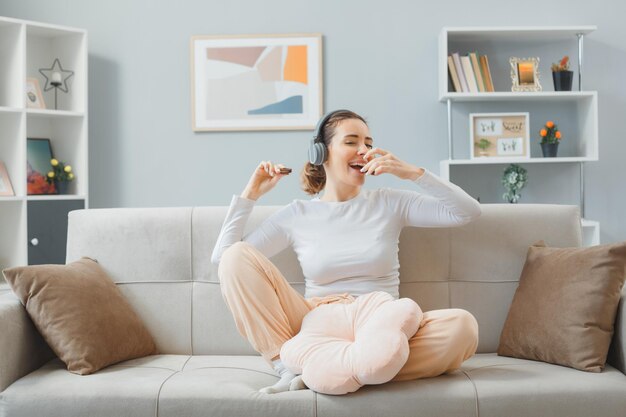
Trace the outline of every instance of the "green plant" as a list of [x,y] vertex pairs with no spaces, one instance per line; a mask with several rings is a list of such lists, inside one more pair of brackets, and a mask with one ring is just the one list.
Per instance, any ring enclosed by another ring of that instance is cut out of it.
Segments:
[[72,171],[72,167],[64,162],[61,162],[54,158],[50,160],[52,170],[47,173],[46,181],[50,184],[56,181],[61,182],[67,181],[71,181],[74,179],[74,175]]
[[484,138],[481,138],[479,142],[476,142],[476,144],[480,149],[484,151],[490,146],[491,146],[491,142],[488,140]]
[[511,164],[505,169],[502,181],[502,183],[507,191],[502,197],[506,201],[510,203],[516,203],[521,198],[521,194],[518,193],[525,185],[527,181],[527,170],[516,164]]
[[552,71],[555,72],[568,71],[569,69],[569,58],[568,56],[564,56],[560,61],[559,63],[553,63],[551,66]]
[[539,131],[541,138],[541,145],[546,143],[551,144],[560,142],[562,137],[561,133],[558,129],[556,125],[553,121],[547,121],[543,128]]

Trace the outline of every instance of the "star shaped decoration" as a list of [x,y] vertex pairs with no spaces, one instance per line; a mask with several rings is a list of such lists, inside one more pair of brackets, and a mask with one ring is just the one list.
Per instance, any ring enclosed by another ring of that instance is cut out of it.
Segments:
[[[52,68],[45,68],[39,69],[39,72],[45,77],[46,81],[44,88],[44,92],[52,89],[53,88],[57,87],[66,93],[68,92],[67,81],[70,78],[74,75],[73,71],[63,69],[58,58],[56,58],[53,63]],[[53,80],[53,75],[55,72],[60,73],[62,82],[60,82]]]

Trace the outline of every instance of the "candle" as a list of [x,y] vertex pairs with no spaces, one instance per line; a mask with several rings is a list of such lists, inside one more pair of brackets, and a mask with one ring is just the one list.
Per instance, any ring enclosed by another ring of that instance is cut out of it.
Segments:
[[61,74],[58,72],[54,72],[52,73],[51,82],[54,83],[59,83],[59,85],[62,81],[61,80]]

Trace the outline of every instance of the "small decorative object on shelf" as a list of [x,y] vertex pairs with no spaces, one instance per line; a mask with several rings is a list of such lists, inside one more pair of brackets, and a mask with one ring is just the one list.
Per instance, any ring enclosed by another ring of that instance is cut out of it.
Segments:
[[481,138],[480,141],[476,142],[476,144],[481,150],[478,154],[482,157],[489,155],[486,149],[491,146],[491,142],[485,138]]
[[511,57],[509,60],[511,67],[512,91],[515,92],[535,92],[542,91],[542,87],[539,80],[539,72],[538,68],[540,59],[538,57],[524,58]]
[[52,165],[52,170],[48,172],[46,180],[49,184],[55,183],[54,184],[58,194],[67,194],[69,183],[71,181],[75,178],[71,166],[52,158],[49,163]]
[[569,56],[564,56],[559,63],[555,63],[551,66],[554,85],[554,91],[571,91],[572,87],[573,75],[573,71],[569,70]]
[[43,68],[38,70],[46,79],[46,83],[44,87],[44,92],[51,90],[53,87],[55,90],[55,111],[57,108],[57,93],[59,89],[67,94],[69,91],[66,81],[74,75],[73,71],[63,69],[58,58],[56,58],[51,68]]
[[27,108],[31,108],[44,109],[46,108],[39,82],[38,78],[27,78],[26,83],[26,104]]
[[55,194],[56,190],[54,186],[48,183],[45,176],[50,167],[50,161],[52,158],[52,149],[50,139],[46,138],[27,138],[27,195]]
[[557,128],[553,121],[547,121],[543,128],[540,131],[541,140],[540,144],[542,149],[543,157],[557,157],[558,146],[562,138],[561,132]]
[[[507,158],[526,159],[530,158],[530,134],[528,126],[529,113],[469,113],[470,125],[470,158],[495,158],[502,157]],[[488,141],[486,145],[481,146],[482,140]],[[492,142],[495,146],[492,148],[489,146]]]
[[9,176],[8,172],[4,163],[0,160],[0,196],[13,196],[15,195]]
[[502,183],[507,191],[502,197],[506,201],[510,203],[517,203],[521,196],[519,192],[525,185],[527,181],[527,170],[516,164],[511,164],[505,169],[502,181]]

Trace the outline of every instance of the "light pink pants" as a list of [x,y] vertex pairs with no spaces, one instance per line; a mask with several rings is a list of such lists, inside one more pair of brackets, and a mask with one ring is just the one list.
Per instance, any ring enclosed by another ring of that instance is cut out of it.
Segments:
[[[306,299],[289,284],[275,265],[254,247],[246,242],[237,242],[223,253],[218,270],[221,290],[225,301],[232,313],[238,330],[252,345],[271,366],[271,360],[279,355],[281,346],[299,332],[303,318],[307,313],[321,304],[336,303],[350,303],[354,301],[353,297],[347,293]],[[410,354],[406,363],[393,380],[396,381],[432,377],[450,372],[460,367],[462,362],[475,354],[478,342],[478,325],[473,315],[464,309],[438,309],[425,312],[419,330],[409,340]]]

